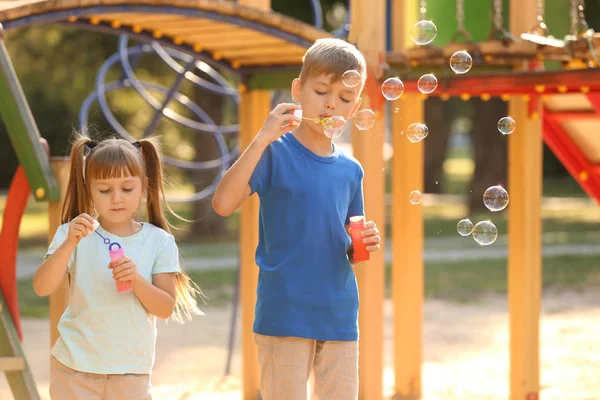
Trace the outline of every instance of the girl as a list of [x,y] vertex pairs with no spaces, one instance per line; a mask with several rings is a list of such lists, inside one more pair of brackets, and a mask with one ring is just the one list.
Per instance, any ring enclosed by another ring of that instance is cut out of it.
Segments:
[[[71,152],[71,169],[63,213],[63,220],[33,280],[34,291],[40,296],[48,296],[58,288],[67,273],[70,281],[70,303],[58,323],[59,338],[52,349],[50,395],[53,400],[87,399],[108,400],[133,400],[150,399],[150,377],[155,355],[156,330],[155,317],[166,319],[171,316],[180,322],[200,313],[194,296],[201,293],[180,266],[178,249],[161,206],[161,196],[164,201],[163,168],[158,142],[154,139],[143,139],[133,143],[120,139],[107,139],[98,143],[83,135],[76,135]],[[136,215],[145,194],[148,222],[138,222]],[[118,260],[108,252],[124,249],[124,255]]]

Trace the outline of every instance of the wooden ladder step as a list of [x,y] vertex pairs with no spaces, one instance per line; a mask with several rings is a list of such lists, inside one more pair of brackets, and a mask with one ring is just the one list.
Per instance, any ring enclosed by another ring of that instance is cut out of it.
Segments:
[[8,372],[19,371],[23,371],[25,368],[25,362],[24,358],[20,357],[0,357],[0,371]]

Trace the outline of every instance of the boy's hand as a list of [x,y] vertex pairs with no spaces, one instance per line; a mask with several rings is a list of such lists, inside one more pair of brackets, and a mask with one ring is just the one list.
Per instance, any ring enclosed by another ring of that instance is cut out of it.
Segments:
[[257,136],[265,139],[270,143],[276,140],[288,131],[297,127],[301,123],[302,119],[299,117],[286,112],[293,110],[302,109],[299,105],[288,103],[281,103],[274,108],[268,115],[262,127]]
[[369,221],[365,223],[365,229],[361,231],[362,241],[366,244],[366,250],[369,252],[374,252],[380,249],[380,243],[381,239],[379,235],[379,232],[374,221]]

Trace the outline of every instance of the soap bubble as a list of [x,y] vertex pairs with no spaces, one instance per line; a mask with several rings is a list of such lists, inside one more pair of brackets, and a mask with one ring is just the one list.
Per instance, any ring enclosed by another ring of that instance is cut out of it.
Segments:
[[363,109],[355,114],[354,118],[353,118],[355,126],[360,130],[365,130],[369,129],[374,125],[375,121],[375,113],[370,109]]
[[472,234],[473,238],[478,244],[483,245],[489,245],[495,242],[498,236],[498,231],[495,225],[490,221],[481,221],[476,224],[473,229]]
[[509,202],[509,196],[507,192],[503,187],[498,185],[489,187],[484,193],[483,198],[484,205],[490,210],[495,212],[500,211],[506,208]]
[[392,77],[387,79],[383,82],[381,90],[384,97],[388,100],[396,100],[401,97],[404,92],[404,84],[400,79],[396,77]]
[[426,74],[422,76],[421,76],[418,81],[417,83],[417,87],[420,92],[424,94],[429,94],[433,92],[437,88],[438,82],[436,77],[432,74]]
[[410,36],[414,43],[418,45],[425,45],[431,43],[435,38],[437,34],[437,28],[435,24],[431,21],[427,20],[421,20],[412,27],[410,32]]
[[350,88],[355,87],[360,84],[361,80],[361,76],[359,72],[355,70],[347,70],[342,76],[342,82],[343,82],[345,86],[350,87]]
[[467,51],[457,51],[451,56],[450,61],[450,66],[453,71],[457,74],[462,74],[466,73],[471,69],[472,65],[472,59],[470,55]]
[[421,201],[422,194],[420,191],[416,190],[414,191],[412,191],[409,195],[409,202],[414,205],[419,204]]
[[512,133],[515,129],[516,128],[516,124],[514,120],[510,117],[504,117],[499,120],[497,125],[498,129],[503,135],[507,135]]
[[339,116],[333,116],[326,119],[323,124],[324,126],[324,132],[327,137],[334,139],[340,137],[343,132],[346,121],[343,117]]
[[462,236],[468,236],[472,233],[474,226],[472,222],[468,219],[463,219],[459,221],[457,225],[457,229],[458,233]]
[[428,136],[428,128],[425,124],[419,123],[413,123],[407,127],[406,132],[407,137],[410,142],[415,143],[419,142]]

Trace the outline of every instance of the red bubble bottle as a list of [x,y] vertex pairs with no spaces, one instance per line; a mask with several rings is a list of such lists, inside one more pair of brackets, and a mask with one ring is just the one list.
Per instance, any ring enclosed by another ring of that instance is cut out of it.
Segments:
[[366,244],[362,242],[363,236],[362,238],[361,233],[365,228],[365,216],[354,216],[350,218],[350,232],[354,251],[353,254],[353,259],[358,262],[370,260],[370,253],[366,249]]

